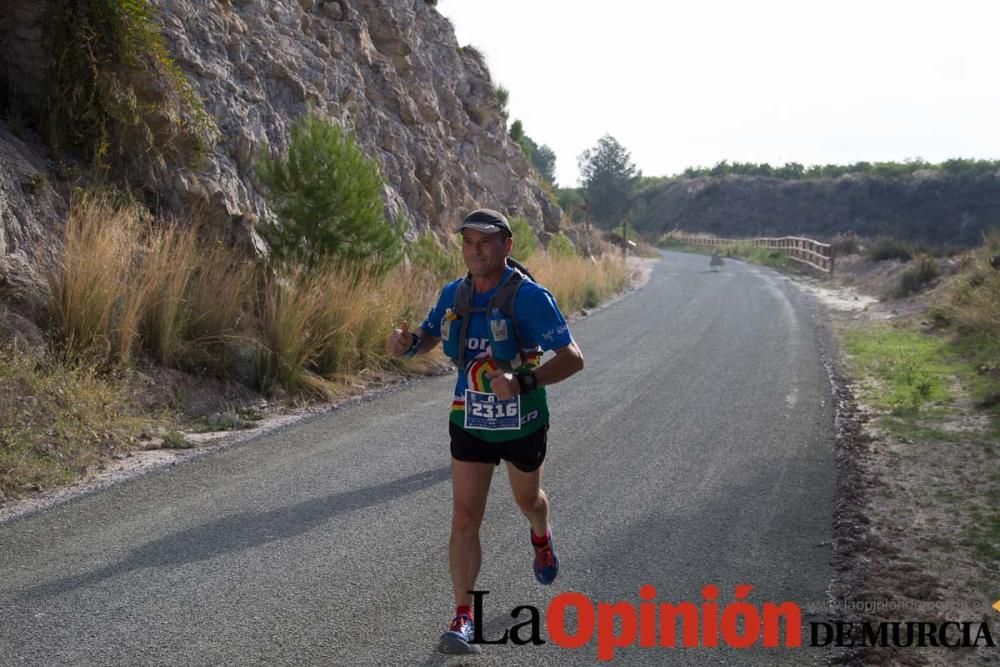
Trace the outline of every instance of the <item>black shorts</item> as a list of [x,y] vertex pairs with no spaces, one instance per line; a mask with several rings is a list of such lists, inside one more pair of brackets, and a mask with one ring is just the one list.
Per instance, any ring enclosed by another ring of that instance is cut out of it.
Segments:
[[545,458],[548,424],[527,436],[509,441],[493,443],[478,438],[449,421],[449,432],[451,439],[451,454],[454,459],[461,461],[499,464],[501,460],[507,461],[523,472],[533,472],[541,466]]

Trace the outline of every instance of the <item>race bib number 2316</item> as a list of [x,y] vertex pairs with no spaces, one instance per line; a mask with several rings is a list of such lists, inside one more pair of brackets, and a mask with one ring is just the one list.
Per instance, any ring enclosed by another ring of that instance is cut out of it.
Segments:
[[465,399],[465,429],[495,430],[518,430],[520,426],[520,395],[508,400],[500,400],[495,394],[466,390]]

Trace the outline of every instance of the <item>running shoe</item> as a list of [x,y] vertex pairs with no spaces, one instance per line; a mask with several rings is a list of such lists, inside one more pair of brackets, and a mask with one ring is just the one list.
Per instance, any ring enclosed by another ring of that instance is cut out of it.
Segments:
[[481,646],[471,643],[474,637],[474,628],[473,619],[464,613],[456,616],[451,622],[448,631],[442,634],[438,646],[439,652],[447,654],[481,654]]
[[559,562],[554,549],[551,532],[549,530],[547,543],[542,547],[537,546],[532,542],[535,553],[533,568],[535,577],[538,582],[544,585],[549,585],[554,581],[558,573],[559,567]]

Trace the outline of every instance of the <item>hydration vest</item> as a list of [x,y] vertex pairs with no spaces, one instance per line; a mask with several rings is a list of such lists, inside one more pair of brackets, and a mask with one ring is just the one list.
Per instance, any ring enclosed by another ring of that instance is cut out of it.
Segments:
[[[474,291],[471,274],[467,275],[456,290],[454,312],[458,319],[452,321],[458,330],[457,354],[450,357],[459,369],[464,368],[467,337],[470,315],[474,313],[486,313],[492,358],[502,370],[509,371],[522,364],[528,353],[541,353],[541,347],[524,348],[517,321],[514,315],[517,296],[520,288],[526,280],[536,282],[527,268],[512,258],[507,258],[507,264],[512,270],[496,289],[486,306],[473,307],[473,295]],[[442,322],[442,333],[450,323]],[[455,350],[456,345],[450,344],[445,347]],[[454,330],[449,326],[447,336]],[[497,318],[498,313],[503,319]]]

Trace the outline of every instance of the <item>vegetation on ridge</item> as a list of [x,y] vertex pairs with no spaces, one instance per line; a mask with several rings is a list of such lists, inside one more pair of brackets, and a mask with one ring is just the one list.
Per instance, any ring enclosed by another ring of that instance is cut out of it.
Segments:
[[100,172],[109,172],[133,182],[141,178],[164,173],[169,167],[199,165],[219,132],[194,90],[171,57],[157,23],[156,10],[148,0],[52,0],[45,26],[50,61],[46,67],[47,96],[42,123],[49,143],[57,153],[68,148],[82,151]]

